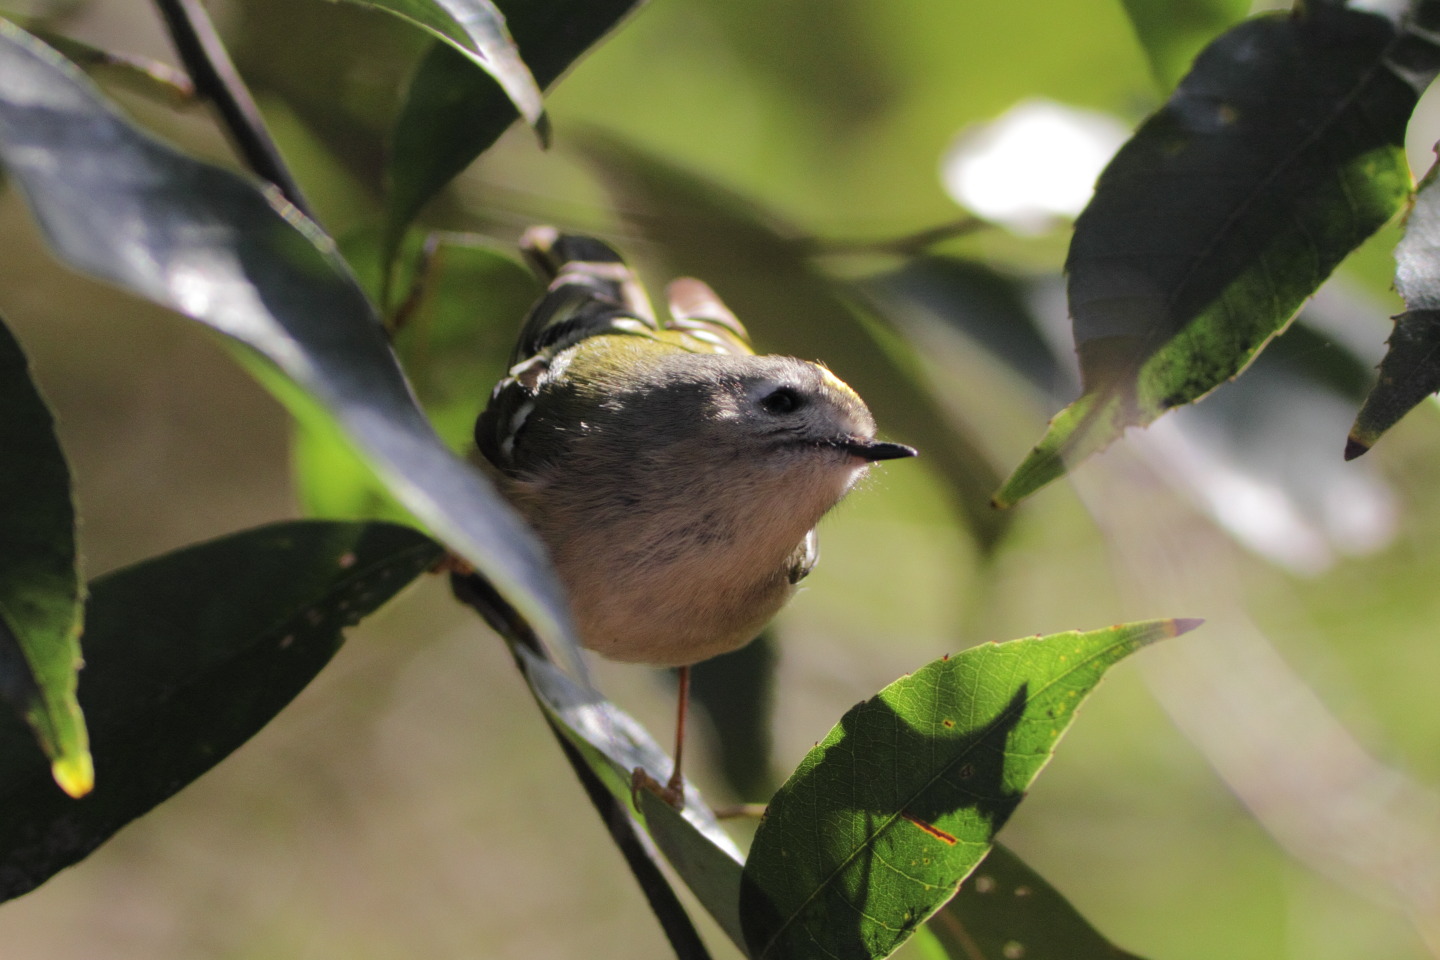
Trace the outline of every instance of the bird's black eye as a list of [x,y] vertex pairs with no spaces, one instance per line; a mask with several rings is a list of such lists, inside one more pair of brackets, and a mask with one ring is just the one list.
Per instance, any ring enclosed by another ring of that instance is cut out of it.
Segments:
[[790,387],[779,387],[760,399],[760,405],[766,412],[776,415],[782,415],[794,412],[804,406],[804,399],[797,391]]

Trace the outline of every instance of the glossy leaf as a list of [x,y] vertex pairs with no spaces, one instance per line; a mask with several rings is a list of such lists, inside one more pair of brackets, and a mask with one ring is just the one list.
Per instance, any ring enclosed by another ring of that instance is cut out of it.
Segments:
[[504,15],[492,0],[343,0],[349,3],[385,11],[410,22],[431,33],[494,80],[517,111],[538,133],[543,143],[548,141],[548,123],[543,110],[541,90],[522,58],[508,29]]
[[747,326],[760,351],[821,359],[862,396],[874,413],[883,435],[914,445],[950,486],[955,502],[981,545],[994,546],[1009,523],[990,508],[987,501],[994,470],[965,428],[928,390],[917,357],[907,343],[889,333],[865,310],[863,293],[821,273],[810,262],[804,249],[772,215],[715,184],[615,140],[595,138],[586,147],[628,220],[656,245],[656,253],[670,275],[693,275],[709,283]]
[[8,329],[0,322],[0,695],[29,725],[51,763],[55,781],[72,797],[84,796],[93,786],[93,771],[85,722],[75,695],[81,657],[82,593],[77,564],[75,521],[69,469],[54,430],[53,416],[30,378],[27,360]]
[[1346,461],[1366,453],[1383,433],[1428,396],[1440,389],[1440,187],[1436,187],[1440,164],[1434,165],[1421,185],[1406,220],[1404,235],[1395,252],[1397,267],[1395,285],[1408,309],[1395,318],[1395,327],[1388,341],[1389,348],[1379,367],[1379,380],[1367,396],[1352,428],[1345,452]]
[[202,321],[268,360],[251,364],[302,420],[336,424],[402,504],[497,586],[544,638],[579,664],[562,592],[535,537],[479,473],[448,451],[417,406],[372,307],[328,238],[294,209],[247,179],[188,158],[133,126],[110,107],[75,68],[14,26],[0,20],[0,156],[21,188],[53,249],[67,264]]
[[1157,82],[1163,90],[1169,91],[1184,74],[1201,48],[1223,30],[1244,17],[1252,6],[1248,0],[1140,0],[1121,0],[1146,55]]
[[[473,423],[487,401],[491,386],[500,380],[522,320],[543,287],[511,254],[461,238],[440,238],[423,264],[424,276],[403,279],[416,290],[416,300],[393,337],[393,347],[419,401],[444,444],[462,455],[473,449]],[[295,439],[292,458],[301,501],[310,515],[332,518],[406,519],[409,515],[376,480],[373,473],[336,431],[323,425],[302,427]],[[356,264],[375,264],[373,236],[349,240],[341,246]]]
[[592,689],[579,685],[551,664],[522,648],[516,649],[527,679],[538,702],[613,795],[637,819],[712,917],[743,951],[744,946],[738,910],[742,856],[694,787],[687,783],[684,810],[679,812],[646,791],[631,791],[631,772],[640,767],[662,782],[670,774],[671,762],[642,726]]
[[1148,424],[1169,408],[1191,402],[1240,372],[1346,255],[1397,212],[1411,182],[1403,151],[1405,127],[1419,94],[1440,64],[1440,51],[1380,16],[1323,4],[1305,4],[1295,14],[1264,16],[1239,25],[1205,50],[1166,106],[1146,123],[1108,166],[1077,225],[1068,260],[1070,305],[1083,380],[1081,397],[1055,417],[1043,439],[995,497],[999,505],[1013,504],[1116,439],[1127,427]]
[[[436,44],[418,66],[393,131],[384,264],[387,268],[409,223],[435,194],[499,138],[516,117],[513,107],[449,45]],[[549,88],[581,56],[645,1],[637,0],[502,0],[512,34],[540,87]]]
[[316,675],[342,643],[342,631],[384,603],[442,555],[440,547],[412,529],[390,525],[294,522],[247,531],[152,559],[95,580],[87,607],[86,660],[79,697],[90,720],[98,775],[94,792],[78,804],[54,792],[34,744],[17,723],[0,723],[0,900],[19,896],[83,857],[121,828],[196,779],[256,733]]
[[1074,711],[1112,665],[1148,643],[1192,629],[1199,621],[1163,620],[982,645],[932,663],[851,709],[808,755],[776,795],[754,839],[742,882],[741,910],[746,938],[753,960],[823,955],[840,960],[886,957],[946,902],[985,854],[1072,720]]
[[950,901],[928,921],[926,928],[939,944],[942,956],[956,960],[1011,960],[1020,956],[1027,960],[1141,960],[1112,944],[1090,925],[1063,896],[1004,845],[996,843]]

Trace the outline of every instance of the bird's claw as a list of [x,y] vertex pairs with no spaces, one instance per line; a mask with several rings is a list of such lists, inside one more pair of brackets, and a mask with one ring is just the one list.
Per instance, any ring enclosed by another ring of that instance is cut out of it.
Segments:
[[663,785],[640,766],[632,771],[631,784],[632,801],[637,808],[639,807],[639,791],[643,789],[677,810],[683,810],[685,802],[683,780],[678,774]]

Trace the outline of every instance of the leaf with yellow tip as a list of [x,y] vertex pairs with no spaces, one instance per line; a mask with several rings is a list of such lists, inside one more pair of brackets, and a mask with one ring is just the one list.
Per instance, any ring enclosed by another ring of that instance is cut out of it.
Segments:
[[30,726],[43,751],[52,760],[55,780],[72,797],[84,796],[94,783],[85,721],[76,699],[82,616],[82,593],[77,566],[74,511],[69,470],[55,433],[53,418],[31,379],[25,355],[4,324],[0,322],[0,695]]
[[[87,665],[79,696],[90,722],[98,779],[91,770],[89,756],[48,766],[20,721],[0,715],[0,863],[0,901],[26,893],[61,869],[82,859],[119,829],[203,774],[253,735],[307,685],[341,645],[343,631],[396,594],[443,555],[437,544],[410,528],[387,524],[307,521],[277,524],[239,533],[145,561],[94,580],[87,608]],[[79,804],[60,794],[50,782],[52,776],[73,793],[94,783],[92,794]]]

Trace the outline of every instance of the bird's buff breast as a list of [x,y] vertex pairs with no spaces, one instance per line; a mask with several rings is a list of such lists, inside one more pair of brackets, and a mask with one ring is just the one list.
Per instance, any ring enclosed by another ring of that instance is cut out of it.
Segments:
[[583,645],[613,660],[668,666],[691,664],[734,650],[750,642],[796,590],[789,577],[790,559],[814,522],[776,502],[773,517],[730,518],[688,511],[673,516],[658,514],[639,523],[632,515],[621,530],[554,514],[557,498],[544,495],[532,498],[520,495],[515,500],[545,542],[566,589]]

